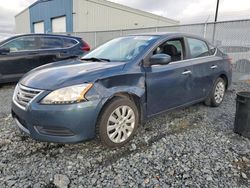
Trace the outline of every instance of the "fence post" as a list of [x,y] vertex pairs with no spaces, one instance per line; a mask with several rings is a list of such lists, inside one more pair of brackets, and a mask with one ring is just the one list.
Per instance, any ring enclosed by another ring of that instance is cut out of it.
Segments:
[[94,44],[96,48],[97,45],[97,32],[94,32]]
[[204,26],[204,30],[203,37],[206,38],[207,27],[207,23],[205,23]]
[[156,26],[155,31],[158,32],[158,27],[157,28]]
[[212,36],[212,44],[216,45],[215,42],[216,28],[217,26],[215,21],[214,24]]

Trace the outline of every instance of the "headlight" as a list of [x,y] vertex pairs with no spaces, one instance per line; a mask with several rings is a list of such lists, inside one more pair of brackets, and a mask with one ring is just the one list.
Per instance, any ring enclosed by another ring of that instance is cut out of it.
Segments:
[[68,104],[80,102],[86,100],[85,97],[85,95],[89,90],[92,86],[94,84],[82,84],[80,85],[76,85],[59,89],[51,92],[46,97],[42,99],[41,104]]

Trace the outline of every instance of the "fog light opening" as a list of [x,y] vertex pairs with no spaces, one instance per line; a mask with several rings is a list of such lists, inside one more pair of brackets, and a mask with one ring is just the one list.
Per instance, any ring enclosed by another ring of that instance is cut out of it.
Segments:
[[35,126],[35,128],[37,131],[38,132],[42,134],[54,136],[74,136],[74,135],[70,130],[61,128],[45,128],[41,126]]

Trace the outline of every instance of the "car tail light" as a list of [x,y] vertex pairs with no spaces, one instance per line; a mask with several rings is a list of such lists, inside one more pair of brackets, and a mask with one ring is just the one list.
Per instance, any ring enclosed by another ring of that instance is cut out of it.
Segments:
[[90,46],[85,42],[84,42],[82,47],[81,48],[82,51],[86,52],[87,50],[87,52],[90,51]]

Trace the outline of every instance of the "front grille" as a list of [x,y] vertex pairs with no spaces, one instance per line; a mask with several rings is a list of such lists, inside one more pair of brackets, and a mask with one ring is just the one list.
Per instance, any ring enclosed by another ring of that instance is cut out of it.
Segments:
[[17,84],[14,95],[14,100],[21,108],[26,109],[26,108],[30,101],[40,94],[41,92],[41,90],[29,88],[21,85],[19,84],[18,86]]

